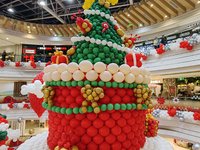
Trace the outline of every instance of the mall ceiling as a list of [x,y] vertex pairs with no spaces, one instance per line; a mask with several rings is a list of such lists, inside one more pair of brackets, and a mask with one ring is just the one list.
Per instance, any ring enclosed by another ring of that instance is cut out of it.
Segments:
[[[78,10],[83,10],[82,6],[84,2],[84,0],[48,0],[46,1],[46,5],[48,8],[48,10],[42,7],[39,3],[41,1],[35,0],[0,0],[0,15],[1,15],[22,21],[35,23],[48,24],[60,24],[60,21],[52,16],[52,15],[49,11],[49,9],[59,16],[60,18],[66,22],[66,24],[70,24],[74,23],[74,20],[71,20],[71,15],[78,12]],[[135,3],[141,1],[139,0],[130,0],[130,1],[134,1],[130,3],[128,0],[119,0],[119,2],[117,5],[110,8],[111,13],[117,12],[130,6],[130,4]],[[14,12],[9,12],[7,9],[12,8]]]

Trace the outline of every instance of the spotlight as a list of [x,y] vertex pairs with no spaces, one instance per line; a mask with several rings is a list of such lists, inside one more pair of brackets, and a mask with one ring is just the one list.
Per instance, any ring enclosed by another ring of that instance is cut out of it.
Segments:
[[199,5],[200,1],[197,2]]
[[22,43],[24,42],[19,42]]
[[169,16],[165,15],[165,19],[166,18]]
[[69,29],[72,30],[72,28]]
[[58,36],[56,34],[53,36]]
[[6,40],[9,40],[9,38],[6,38]]
[[12,13],[15,11],[11,8],[8,8],[8,11]]
[[4,43],[3,46],[5,45]]
[[151,4],[151,7],[153,7],[153,4]]
[[27,26],[27,28],[30,28],[30,26]]
[[52,28],[49,29],[52,30]]
[[127,15],[130,16],[130,14]]
[[141,27],[144,25],[142,24],[138,25]]
[[44,0],[40,0],[42,1],[39,1],[39,3],[41,6],[45,6],[46,4]]

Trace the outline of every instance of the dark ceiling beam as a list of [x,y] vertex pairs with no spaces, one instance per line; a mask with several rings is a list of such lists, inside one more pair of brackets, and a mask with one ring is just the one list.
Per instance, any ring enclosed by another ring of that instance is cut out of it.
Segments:
[[12,1],[1,6],[0,7],[1,8],[7,6],[16,2],[20,0],[15,0],[13,1]]

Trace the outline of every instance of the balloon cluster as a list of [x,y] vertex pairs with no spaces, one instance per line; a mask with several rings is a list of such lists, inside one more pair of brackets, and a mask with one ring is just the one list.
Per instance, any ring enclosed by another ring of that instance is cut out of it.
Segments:
[[160,109],[154,109],[152,113],[151,113],[153,117],[159,117],[160,115]]
[[193,114],[194,120],[199,120],[200,122],[200,113],[196,112]]
[[56,50],[56,52],[54,52],[54,56],[51,57],[51,60],[53,64],[57,64],[64,63],[68,64],[69,63],[69,59],[68,56],[63,55],[63,52],[61,51]]
[[83,105],[82,110],[83,113],[86,113],[87,111],[88,102],[91,102],[91,105],[94,109],[94,111],[96,114],[100,112],[100,107],[99,109],[97,101],[100,99],[104,98],[104,92],[102,88],[98,87],[94,88],[90,86],[92,85],[86,85],[85,87],[81,88],[81,92],[83,95],[83,96],[86,100],[83,101],[82,104]]
[[27,95],[28,93],[32,93],[36,95],[38,98],[42,98],[43,96],[43,92],[42,94],[41,90],[43,86],[43,85],[40,80],[35,80],[35,82],[30,84],[24,85],[21,86],[21,94],[23,95]]
[[105,8],[109,8],[110,7],[110,3],[107,1],[103,0],[99,0],[99,4],[102,5],[104,5]]
[[160,55],[164,53],[165,51],[163,48],[164,44],[160,44],[160,46],[157,50],[156,48],[157,54],[159,54]]
[[128,64],[131,68],[133,66],[137,66],[138,68],[142,66],[141,58],[141,54],[135,53],[137,54],[133,53],[133,54],[130,53],[126,55],[125,58],[125,63]]
[[[133,47],[133,45],[137,39],[137,38],[141,38],[141,36],[138,36],[136,33],[135,37],[126,37],[124,38],[123,43],[124,43],[126,47],[131,48]],[[132,34],[130,35],[132,36]]]
[[193,150],[200,150],[200,143],[197,143],[193,144],[193,148],[192,146]]
[[174,117],[176,115],[176,111],[178,110],[174,109],[168,109],[168,112],[169,116]]
[[185,121],[184,116],[182,113],[182,111],[178,111],[177,109],[176,114],[176,115],[179,119],[179,121],[184,122]]
[[0,61],[0,66],[3,67],[4,67],[4,61]]
[[48,107],[53,107],[53,98],[55,94],[55,90],[50,86],[45,86],[47,85],[43,86],[41,90],[44,95],[44,102],[48,104],[50,106]]
[[155,120],[155,119],[151,114],[147,114],[146,119],[145,127],[146,125],[145,135],[148,137],[153,137],[157,136],[158,129],[159,129],[158,125],[159,121]]
[[180,48],[185,48],[190,51],[191,50],[193,49],[193,46],[189,45],[191,44],[187,42],[189,41],[184,41],[180,42]]
[[142,108],[142,104],[143,104],[147,105],[150,110],[151,108],[152,110],[153,106],[151,99],[152,90],[149,90],[151,89],[144,87],[146,86],[138,85],[136,86],[138,87],[133,89],[133,91],[136,98],[137,96],[137,108],[140,109]]
[[7,119],[6,121],[6,116],[1,114],[0,115],[0,150],[7,150],[7,146],[5,146],[5,144],[8,139],[7,133],[8,135],[7,130],[9,126]]
[[20,129],[12,130],[14,129],[9,129],[7,130],[8,134],[9,140],[13,140],[11,141],[16,142],[20,136],[21,134]]

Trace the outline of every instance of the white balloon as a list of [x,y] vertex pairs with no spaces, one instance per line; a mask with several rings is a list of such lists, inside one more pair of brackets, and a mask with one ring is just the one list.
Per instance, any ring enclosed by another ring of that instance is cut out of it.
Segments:
[[51,78],[55,81],[59,81],[60,79],[60,73],[57,71],[55,71],[51,74]]
[[122,72],[118,72],[114,74],[113,77],[114,81],[118,82],[119,83],[124,81],[124,77],[125,78],[123,73]]
[[101,44],[101,40],[96,40],[96,44]]
[[130,73],[130,66],[126,64],[122,64],[119,69],[120,71],[121,72],[125,74],[125,75],[129,73]]
[[97,73],[101,73],[106,70],[106,65],[102,62],[97,62],[96,64],[95,62],[94,69]]
[[93,66],[93,65],[90,61],[86,60],[84,60],[80,62],[79,66],[80,70],[84,72],[88,72],[88,71],[92,70]]
[[77,63],[73,62],[72,62],[68,64],[67,69],[70,73],[72,73],[76,71],[77,69],[78,71],[78,67],[79,68]]
[[107,68],[108,71],[113,74],[117,73],[119,69],[119,67],[116,63],[112,63],[108,65]]
[[103,40],[102,43],[104,45],[108,44],[107,43],[107,41]]
[[72,78],[72,74],[68,71],[64,71],[63,73],[62,71],[61,78],[63,81],[70,81]]
[[150,71],[146,69],[146,75],[149,76],[150,76]]
[[95,39],[93,38],[91,38],[90,41],[91,43],[95,43]]
[[22,88],[21,93],[22,95],[26,95],[27,93],[24,88],[23,90]]
[[58,72],[61,73],[67,70],[67,64],[63,63],[62,63],[58,65],[57,68]]
[[40,87],[42,84],[40,80],[35,80],[34,84],[35,84],[36,87]]
[[81,81],[84,77],[84,73],[82,71],[78,70],[74,72],[73,75],[73,79],[76,81]]
[[51,72],[47,72],[49,73],[45,73],[45,76],[44,74],[43,78],[45,82],[48,81],[52,81],[51,74]]
[[88,72],[87,71],[86,76],[87,80],[91,81],[95,81],[98,77],[98,75],[96,71],[92,70]]
[[159,58],[159,54],[155,54],[155,57],[158,58]]
[[127,74],[125,77],[125,81],[128,83],[133,83],[135,80],[135,75],[131,73]]
[[142,74],[140,75],[145,76],[146,72],[146,69],[142,67],[140,68],[139,69],[139,74]]
[[143,83],[145,84],[149,84],[150,82],[150,77],[146,75],[145,74]]
[[112,76],[110,72],[109,71],[105,71],[100,74],[100,79],[105,82],[107,82],[111,80],[112,78]]
[[50,66],[50,72],[58,71],[57,70],[57,66],[59,66],[57,64],[48,65]]
[[36,96],[39,98],[41,98],[45,95],[41,92],[39,92],[39,94],[38,92]]
[[108,14],[106,14],[105,17],[106,19],[110,19],[110,15]]
[[130,68],[131,74],[132,72],[135,76],[139,75],[139,68],[137,66],[133,66]]
[[142,75],[138,74],[140,75],[136,76],[135,82],[138,84],[142,83],[144,79]]

